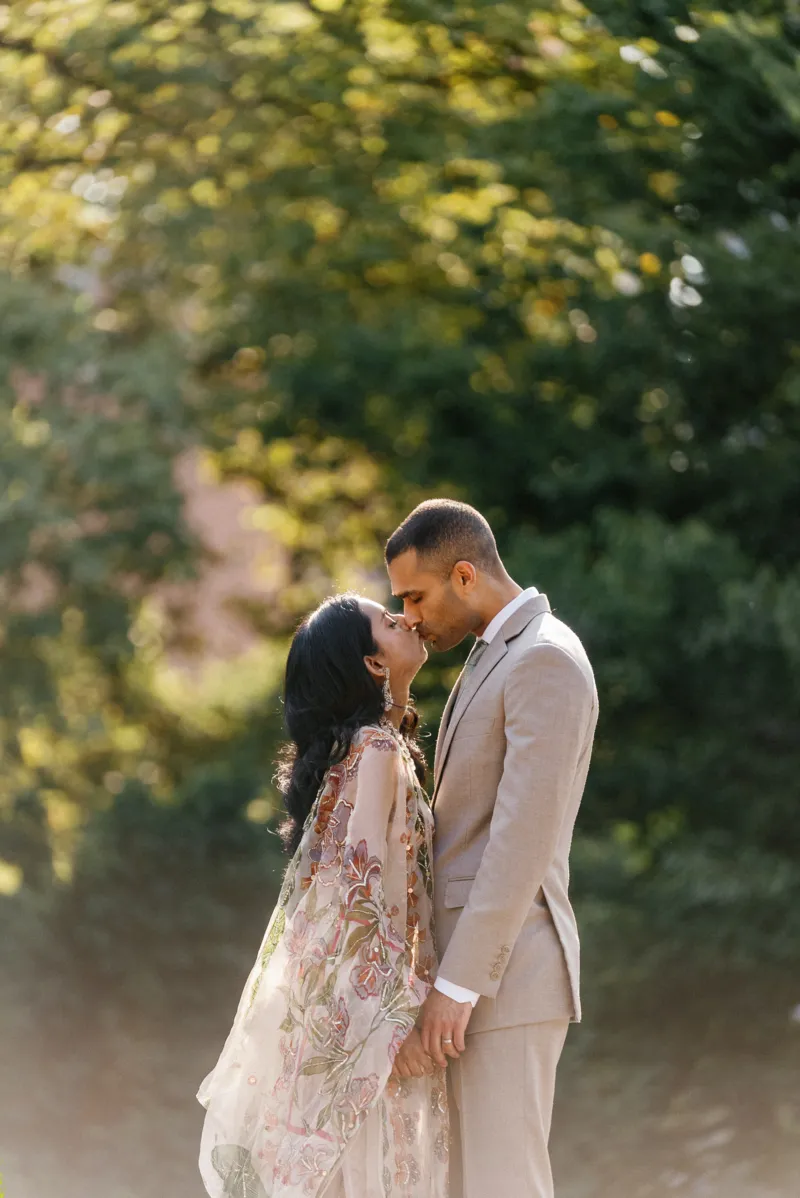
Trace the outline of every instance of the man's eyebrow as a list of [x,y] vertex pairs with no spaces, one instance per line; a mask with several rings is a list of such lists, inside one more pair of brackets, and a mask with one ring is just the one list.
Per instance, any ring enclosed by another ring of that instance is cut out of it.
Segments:
[[400,593],[392,592],[394,598],[401,600],[406,598],[414,592],[413,590],[407,590]]

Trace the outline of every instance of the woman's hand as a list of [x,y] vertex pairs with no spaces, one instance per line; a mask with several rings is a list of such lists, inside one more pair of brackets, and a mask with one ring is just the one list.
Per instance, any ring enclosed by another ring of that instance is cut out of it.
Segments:
[[419,1078],[433,1073],[435,1068],[434,1060],[423,1050],[419,1031],[415,1026],[409,1033],[396,1055],[391,1076],[401,1079]]

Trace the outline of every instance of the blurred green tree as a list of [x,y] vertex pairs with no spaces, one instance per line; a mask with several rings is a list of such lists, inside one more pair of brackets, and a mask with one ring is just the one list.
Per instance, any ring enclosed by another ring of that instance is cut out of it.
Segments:
[[[216,454],[220,472],[255,479],[272,507],[265,519],[292,556],[297,584],[271,633],[280,633],[353,559],[364,572],[379,564],[376,542],[406,505],[433,491],[466,497],[487,512],[520,581],[538,581],[586,638],[600,674],[604,711],[586,819],[598,825],[631,819],[656,848],[670,830],[715,829],[796,856],[800,842],[790,805],[797,765],[800,496],[800,341],[797,336],[800,89],[797,16],[791,3],[690,9],[681,3],[432,4],[431,0],[146,3],[97,1],[67,11],[20,3],[5,10],[0,59],[8,85],[1,103],[4,226],[0,246],[8,270],[98,282],[84,318],[134,360],[169,330],[191,391],[190,411],[173,416]],[[431,716],[437,701],[433,671],[422,691]],[[105,624],[89,611],[90,636],[106,637]],[[151,378],[164,381],[172,368],[162,358]],[[111,575],[105,556],[97,564],[99,586]]]

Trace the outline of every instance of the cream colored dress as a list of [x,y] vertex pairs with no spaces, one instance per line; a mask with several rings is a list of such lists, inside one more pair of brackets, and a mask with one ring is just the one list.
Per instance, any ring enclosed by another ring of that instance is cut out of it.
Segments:
[[404,742],[390,727],[368,726],[359,731],[345,760],[328,771],[304,827],[301,843],[286,871],[282,888],[217,1065],[202,1083],[196,1097],[206,1109],[198,1164],[207,1193],[217,1198],[447,1198],[449,1125],[444,1072],[403,1082],[390,1077],[394,1057],[414,1022],[436,974],[431,863],[433,818]]

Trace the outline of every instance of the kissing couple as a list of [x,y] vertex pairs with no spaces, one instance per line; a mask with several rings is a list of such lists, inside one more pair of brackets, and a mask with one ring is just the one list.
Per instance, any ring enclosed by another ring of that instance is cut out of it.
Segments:
[[[591,754],[599,704],[592,669],[578,637],[552,614],[546,595],[519,586],[504,568],[488,521],[469,505],[436,498],[417,507],[388,540],[385,555],[393,596],[403,604],[402,616],[354,594],[329,598],[299,626],[288,654],[284,696],[289,743],[277,774],[288,814],[280,830],[289,859],[279,896],[218,1062],[196,1094],[205,1111],[198,1164],[206,1192],[216,1198],[553,1198],[548,1145],[556,1071],[570,1022],[580,1021],[578,929],[568,895],[568,855]],[[409,688],[431,649],[448,651],[471,633],[477,637],[447,703],[438,736],[430,803]]]

